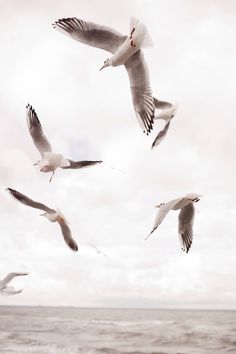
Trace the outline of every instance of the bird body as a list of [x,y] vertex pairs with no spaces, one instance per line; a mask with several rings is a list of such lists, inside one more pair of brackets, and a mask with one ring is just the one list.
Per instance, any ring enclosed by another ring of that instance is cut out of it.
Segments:
[[50,222],[58,222],[59,225],[65,242],[73,251],[78,251],[78,247],[76,242],[75,241],[72,237],[71,231],[68,225],[68,223],[66,219],[59,209],[55,210],[48,207],[44,204],[39,202],[37,202],[31,199],[19,192],[11,188],[7,188],[7,192],[9,192],[11,196],[23,204],[37,209],[43,210],[45,212],[44,213],[40,215],[43,216],[47,218]]
[[45,152],[44,151],[43,156],[41,161],[39,161],[40,169],[41,172],[53,172],[59,167],[65,167],[70,166],[70,163],[63,155],[51,152]]
[[178,228],[179,234],[182,250],[188,252],[190,248],[192,243],[193,233],[194,209],[193,204],[200,200],[201,195],[193,193],[186,195],[183,197],[175,199],[167,203],[162,203],[156,206],[159,210],[155,220],[155,222],[152,230],[145,240],[153,233],[162,222],[165,217],[170,210],[181,210],[179,214],[179,224]]

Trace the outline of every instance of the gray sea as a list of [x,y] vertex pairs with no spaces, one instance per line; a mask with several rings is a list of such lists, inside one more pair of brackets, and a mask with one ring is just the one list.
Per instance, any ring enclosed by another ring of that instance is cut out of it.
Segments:
[[103,353],[114,354],[140,354],[144,353],[151,354],[213,354],[236,353],[236,311],[212,311],[178,310],[152,310],[75,308],[47,307],[10,307],[0,306],[0,353],[9,354],[17,353],[52,354],[99,354]]

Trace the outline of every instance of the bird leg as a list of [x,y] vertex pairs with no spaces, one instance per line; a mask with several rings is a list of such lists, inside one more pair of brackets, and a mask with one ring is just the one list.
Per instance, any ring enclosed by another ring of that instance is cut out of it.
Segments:
[[49,184],[51,182],[54,175],[55,171],[53,171],[51,176],[49,180]]

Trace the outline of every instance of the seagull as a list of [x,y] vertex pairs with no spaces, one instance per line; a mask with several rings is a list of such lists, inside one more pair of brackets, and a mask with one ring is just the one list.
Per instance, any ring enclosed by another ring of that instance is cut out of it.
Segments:
[[78,247],[74,239],[72,238],[71,231],[68,225],[68,222],[64,216],[59,209],[55,210],[48,207],[44,204],[35,201],[15,190],[7,187],[6,191],[10,193],[11,197],[12,196],[21,203],[34,208],[39,209],[44,211],[45,212],[39,215],[45,217],[51,222],[57,222],[60,226],[65,243],[74,251],[78,251]]
[[63,155],[54,153],[50,144],[47,138],[44,134],[41,124],[35,111],[32,106],[28,104],[26,107],[27,111],[27,122],[30,134],[32,138],[34,144],[39,151],[41,155],[41,160],[37,161],[34,165],[40,165],[40,172],[52,172],[49,182],[51,181],[56,169],[59,167],[65,169],[78,169],[91,166],[97,164],[99,164],[103,161],[75,161],[65,158]]
[[177,105],[172,104],[168,102],[162,101],[160,101],[156,99],[154,99],[154,101],[156,108],[158,105],[160,109],[160,106],[162,110],[160,114],[157,115],[156,114],[154,119],[161,119],[165,121],[166,121],[166,123],[161,131],[159,132],[152,145],[152,149],[161,143],[161,142],[165,137],[168,131],[170,124],[171,119],[175,116],[177,107]]
[[10,273],[9,273],[1,280],[0,281],[0,294],[3,295],[13,295],[21,293],[23,290],[24,289],[16,290],[15,289],[15,288],[7,285],[13,278],[19,276],[23,276],[28,275],[28,273],[12,272]]
[[97,252],[97,254],[100,254],[109,259],[110,259],[106,254],[102,252],[99,248],[92,244],[88,244],[90,245],[90,247],[94,248]]
[[100,25],[92,22],[88,22],[75,18],[63,18],[53,23],[53,27],[76,40],[87,45],[103,49],[113,54],[109,59],[105,60],[101,70],[109,66],[115,66],[124,65],[128,73],[135,114],[144,133],[149,134],[153,127],[154,119],[155,105],[149,81],[149,72],[141,48],[152,46],[152,41],[145,25],[136,18],[131,17],[130,24],[130,35],[126,36],[109,27]]
[[159,210],[153,228],[151,232],[145,239],[146,240],[157,228],[161,223],[165,217],[167,213],[171,210],[176,210],[181,209],[179,215],[179,219],[178,232],[182,250],[188,253],[192,243],[193,235],[193,227],[194,215],[195,211],[193,203],[198,202],[202,196],[198,194],[191,193],[185,196],[171,201],[167,203],[162,203],[156,206]]

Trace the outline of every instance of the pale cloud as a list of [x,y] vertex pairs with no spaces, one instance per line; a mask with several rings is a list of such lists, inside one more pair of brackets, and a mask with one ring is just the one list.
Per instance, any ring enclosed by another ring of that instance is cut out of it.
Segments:
[[[236,51],[234,44],[236,28],[232,15],[236,11],[233,1],[164,1],[50,1],[5,1],[1,10],[1,53],[0,64],[2,87],[0,96],[2,127],[0,143],[1,153],[0,179],[1,245],[0,258],[2,275],[9,271],[30,271],[30,276],[15,280],[15,286],[25,290],[19,297],[1,298],[1,304],[101,306],[235,307],[236,286],[234,269],[236,265],[234,251],[236,246],[235,229],[235,169],[234,164],[236,145],[232,135],[235,128],[234,92]],[[61,17],[77,17],[112,26],[121,32],[128,33],[130,15],[138,17],[147,25],[156,47],[144,51],[149,66],[153,91],[158,98],[179,102],[179,108],[165,140],[156,150],[151,151],[150,147],[157,133],[158,124],[150,138],[142,134],[133,109],[127,73],[123,67],[97,71],[109,54],[80,44],[52,29],[51,23]],[[55,150],[73,159],[103,159],[105,164],[81,171],[57,170],[52,184],[48,183],[49,176],[41,173],[32,165],[39,157],[28,133],[25,117],[25,107],[28,102],[35,108],[43,127]],[[178,213],[171,211],[161,226],[147,242],[143,240],[151,230],[156,213],[155,204],[173,199],[190,192],[196,192],[205,195],[196,206],[193,244],[188,256],[181,251],[177,233]],[[58,226],[38,217],[39,212],[16,203],[5,191],[5,187],[12,187],[52,207],[59,207],[70,221],[72,232],[79,245],[79,251],[76,255],[66,248]],[[94,243],[110,256],[110,260],[96,254],[88,243]]]

